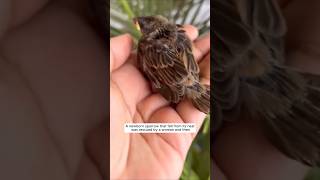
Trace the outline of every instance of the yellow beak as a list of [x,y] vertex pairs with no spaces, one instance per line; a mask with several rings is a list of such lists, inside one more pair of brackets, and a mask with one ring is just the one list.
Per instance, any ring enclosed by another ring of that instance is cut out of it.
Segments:
[[139,23],[138,23],[136,20],[135,25],[138,31],[141,31]]

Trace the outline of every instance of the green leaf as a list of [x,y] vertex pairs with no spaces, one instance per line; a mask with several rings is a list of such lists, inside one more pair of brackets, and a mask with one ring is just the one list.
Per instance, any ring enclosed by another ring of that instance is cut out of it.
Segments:
[[126,0],[119,0],[119,2],[122,6],[122,7],[129,17],[131,19],[136,16],[134,14],[133,12],[134,11],[132,11],[130,6]]
[[210,129],[210,115],[208,115],[204,121],[204,123],[202,133],[204,134],[209,133]]
[[110,28],[111,32],[111,36],[116,36],[122,34],[122,32],[115,28],[110,27],[112,28]]

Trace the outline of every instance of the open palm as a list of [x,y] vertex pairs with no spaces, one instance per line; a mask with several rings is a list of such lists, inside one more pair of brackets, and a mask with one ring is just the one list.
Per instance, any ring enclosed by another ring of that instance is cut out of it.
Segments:
[[[198,129],[199,129],[205,117],[205,115],[193,107],[189,101],[185,100],[178,104],[176,108],[171,107],[169,103],[160,94],[152,93],[149,83],[138,69],[136,65],[135,56],[131,51],[132,47],[132,38],[128,35],[123,35],[110,39],[110,113],[110,126],[111,178],[141,178],[148,179],[152,178],[167,179],[178,179],[182,171],[184,161],[195,134],[125,134],[123,128],[124,123],[167,123],[180,123],[184,122],[189,123],[196,123]],[[209,84],[210,64],[210,39],[209,34],[196,40],[198,33],[196,29],[192,26],[185,26],[186,31],[191,40],[195,40],[193,51],[195,57],[199,64],[201,71],[201,77],[203,82]]]

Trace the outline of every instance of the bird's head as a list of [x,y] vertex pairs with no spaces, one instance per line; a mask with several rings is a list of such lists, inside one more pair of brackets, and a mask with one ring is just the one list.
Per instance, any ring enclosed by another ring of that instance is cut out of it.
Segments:
[[133,18],[133,21],[137,29],[144,35],[146,35],[152,32],[153,32],[159,28],[163,27],[164,26],[169,23],[168,19],[160,15],[155,15],[157,16],[145,16],[137,17]]

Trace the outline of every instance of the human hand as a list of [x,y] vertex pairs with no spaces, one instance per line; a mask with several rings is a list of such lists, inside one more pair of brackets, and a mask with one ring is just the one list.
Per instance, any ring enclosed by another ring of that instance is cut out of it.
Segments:
[[[128,134],[124,133],[124,123],[196,123],[197,129],[199,129],[205,117],[205,115],[193,107],[189,101],[181,101],[174,110],[169,104],[160,94],[152,93],[150,88],[149,83],[138,69],[133,55],[130,56],[133,42],[129,35],[123,35],[110,39],[110,113],[110,167],[111,179],[125,178],[148,179],[178,179],[182,171],[183,165],[189,148],[196,134]],[[209,84],[210,74],[210,38],[209,34],[196,40],[198,34],[197,30],[191,26],[185,26],[186,33],[194,43],[193,53],[200,66],[202,82]]]

